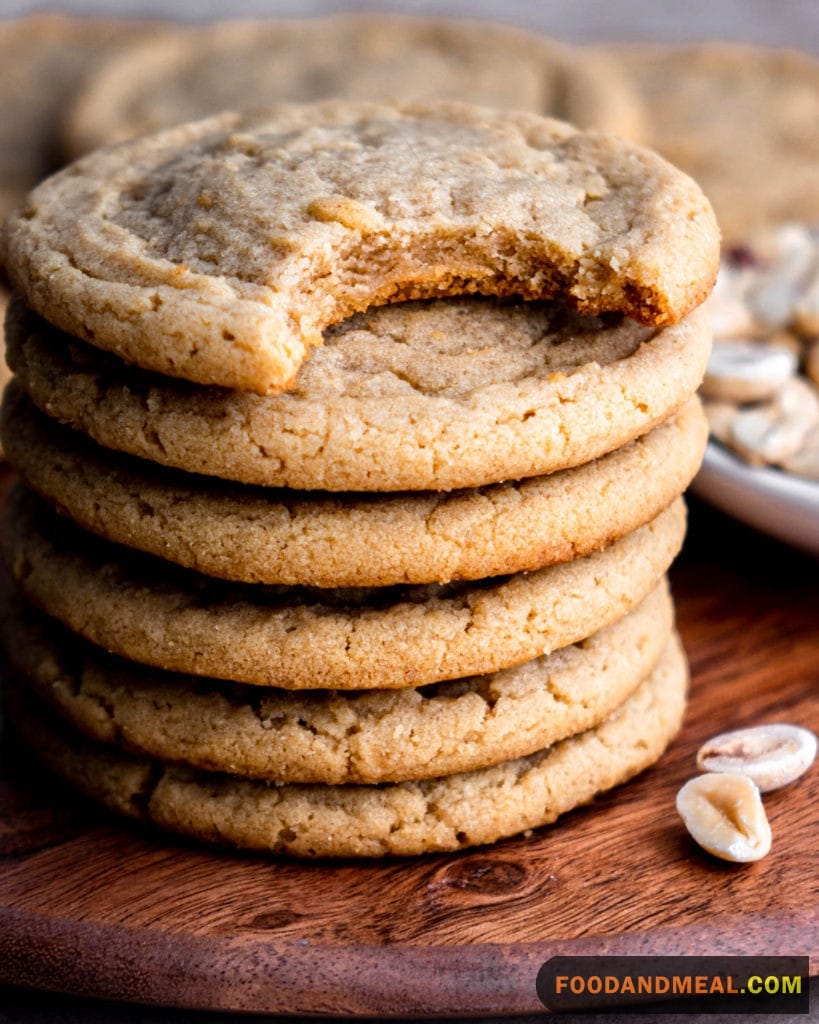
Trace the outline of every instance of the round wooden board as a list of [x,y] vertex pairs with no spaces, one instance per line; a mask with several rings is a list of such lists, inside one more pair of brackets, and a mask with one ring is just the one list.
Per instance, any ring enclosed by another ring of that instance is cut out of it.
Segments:
[[676,790],[695,771],[694,752],[705,738],[726,728],[769,720],[793,721],[819,729],[815,695],[819,672],[817,564],[761,538],[696,505],[688,549],[673,573],[680,625],[692,663],[694,689],[684,731],[657,768],[535,835],[456,855],[384,862],[302,863],[215,851],[103,816],[42,775],[9,737],[4,738],[0,789],[0,982],[167,1006],[348,1016],[490,1015],[538,1011],[535,978],[542,961],[555,954],[819,954],[815,883],[819,771],[765,798],[774,834],[773,852],[757,865],[738,867],[711,860],[688,839],[673,809]]

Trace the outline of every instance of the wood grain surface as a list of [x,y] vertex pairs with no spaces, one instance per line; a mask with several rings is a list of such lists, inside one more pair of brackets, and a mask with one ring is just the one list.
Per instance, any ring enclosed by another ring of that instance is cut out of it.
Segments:
[[673,576],[681,628],[693,669],[692,699],[684,731],[656,769],[532,836],[450,856],[383,862],[304,863],[216,851],[115,820],[83,803],[41,773],[10,736],[4,737],[0,786],[0,982],[162,1005],[235,1010],[369,1016],[522,1013],[540,1010],[534,986],[537,969],[548,956],[559,953],[793,953],[819,958],[816,842],[819,771],[765,798],[775,838],[772,854],[757,865],[738,867],[711,860],[689,840],[674,811],[674,794],[694,770],[694,751],[717,730],[769,720],[794,721],[817,729],[816,691],[819,674],[817,565],[695,504],[690,540]]

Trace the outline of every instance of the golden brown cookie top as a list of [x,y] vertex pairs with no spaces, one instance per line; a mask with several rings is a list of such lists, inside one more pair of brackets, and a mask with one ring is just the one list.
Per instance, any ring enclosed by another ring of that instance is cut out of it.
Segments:
[[325,328],[367,307],[416,298],[471,293],[547,298],[561,295],[583,313],[624,312],[644,323],[663,324],[679,320],[710,291],[718,262],[718,234],[711,209],[695,184],[654,154],[613,137],[576,131],[566,124],[528,114],[505,114],[459,104],[387,105],[333,101],[307,106],[284,105],[253,115],[226,114],[91,154],[41,185],[7,225],[4,240],[9,274],[31,307],[57,326],[138,364],[173,376],[271,394],[285,389]]

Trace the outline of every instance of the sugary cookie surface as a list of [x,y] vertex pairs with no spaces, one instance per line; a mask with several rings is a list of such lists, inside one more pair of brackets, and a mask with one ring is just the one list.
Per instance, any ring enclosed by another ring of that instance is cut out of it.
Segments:
[[624,312],[649,325],[676,322],[710,291],[718,261],[718,235],[712,211],[696,184],[652,153],[609,136],[578,132],[562,123],[526,114],[501,114],[462,105],[382,105],[331,102],[306,106],[283,106],[257,115],[223,115],[93,154],[42,184],[6,226],[5,249],[10,275],[30,306],[57,326],[135,363],[173,376],[271,394],[286,388],[324,328],[370,306],[410,299],[477,292],[534,299],[561,296],[584,313]]

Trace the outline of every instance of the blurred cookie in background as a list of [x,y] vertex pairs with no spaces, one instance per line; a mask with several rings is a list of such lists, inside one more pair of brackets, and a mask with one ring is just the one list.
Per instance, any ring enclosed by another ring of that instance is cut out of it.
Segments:
[[[57,138],[61,133],[66,101],[88,71],[129,43],[145,40],[159,30],[157,24],[109,19],[91,19],[50,14],[0,21],[0,217],[0,222],[19,203],[32,187],[61,163]],[[0,341],[8,297],[0,269]],[[4,387],[11,375],[2,356],[4,346],[0,351],[0,390]]]
[[129,43],[145,40],[158,31],[157,24],[109,19],[79,18],[50,14],[0,22],[0,206],[1,220],[38,181],[56,168],[60,162],[56,141],[61,132],[65,109],[73,91],[88,72]]
[[225,22],[167,32],[163,38],[138,45],[100,65],[76,97],[66,121],[65,144],[67,157],[75,157],[100,146],[227,109],[249,109],[280,101],[308,101],[332,97],[373,100],[457,100],[506,109],[523,109],[559,117],[584,128],[599,128],[633,138],[641,134],[642,108],[616,61],[601,53],[570,47],[541,35],[493,23],[404,17],[397,15],[346,14],[302,20]]
[[615,46],[603,52],[618,59],[646,108],[646,143],[697,180],[713,204],[726,243],[743,241],[757,228],[790,221],[819,222],[819,60],[804,53],[720,42],[678,47],[652,44]]

